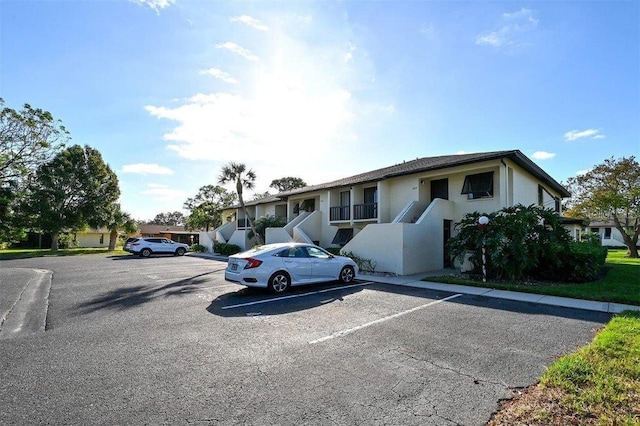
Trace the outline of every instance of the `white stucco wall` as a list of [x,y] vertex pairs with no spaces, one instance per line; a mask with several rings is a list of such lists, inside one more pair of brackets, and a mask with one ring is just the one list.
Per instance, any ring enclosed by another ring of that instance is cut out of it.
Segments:
[[454,204],[450,201],[437,199],[429,206],[416,223],[397,223],[375,224],[368,225],[342,249],[346,252],[352,252],[359,257],[374,260],[377,264],[376,271],[389,272],[404,275],[440,269],[443,267],[443,219],[453,220]]
[[267,228],[265,231],[265,244],[293,242],[292,236],[283,228]]
[[256,243],[255,239],[249,239],[248,236],[249,229],[236,229],[227,243],[232,244],[239,246],[243,251],[252,248]]
[[[76,239],[76,246],[82,248],[95,248],[108,247],[109,243],[109,235],[108,231],[103,233],[77,233],[75,237]],[[102,243],[99,242],[102,235]]]

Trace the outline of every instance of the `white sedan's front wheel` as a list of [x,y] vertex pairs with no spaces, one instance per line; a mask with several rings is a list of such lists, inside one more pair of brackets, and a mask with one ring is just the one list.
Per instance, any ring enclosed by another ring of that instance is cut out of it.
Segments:
[[355,277],[355,272],[353,267],[349,266],[344,266],[346,267],[343,267],[340,273],[339,280],[343,283],[349,283],[353,281]]

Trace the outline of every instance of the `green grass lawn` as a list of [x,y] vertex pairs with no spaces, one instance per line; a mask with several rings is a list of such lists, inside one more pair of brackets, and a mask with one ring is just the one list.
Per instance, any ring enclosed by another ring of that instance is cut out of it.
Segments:
[[606,266],[606,276],[596,281],[584,283],[557,283],[513,284],[501,282],[485,282],[450,276],[434,277],[429,277],[424,280],[499,289],[574,298],[590,300],[640,305],[640,259],[633,259],[626,257],[626,250],[610,250],[607,255]]
[[127,252],[123,251],[121,246],[117,246],[114,251],[110,252],[105,248],[80,248],[60,249],[55,253],[48,249],[0,249],[0,260],[29,258],[53,256],[72,256],[77,255],[100,254],[108,253],[114,255],[130,254]]

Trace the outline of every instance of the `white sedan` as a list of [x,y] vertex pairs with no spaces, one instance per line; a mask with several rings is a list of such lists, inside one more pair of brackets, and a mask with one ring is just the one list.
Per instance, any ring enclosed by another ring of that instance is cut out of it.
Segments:
[[280,243],[261,246],[229,257],[225,275],[225,280],[247,286],[254,287],[266,288],[275,293],[281,293],[286,291],[292,286],[338,280],[344,283],[349,283],[353,281],[358,271],[358,267],[353,260],[347,257],[334,255],[319,247],[311,244],[297,243]]

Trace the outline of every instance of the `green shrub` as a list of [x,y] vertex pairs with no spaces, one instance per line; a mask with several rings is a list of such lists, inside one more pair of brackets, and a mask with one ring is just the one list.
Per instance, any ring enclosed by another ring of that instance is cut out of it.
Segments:
[[563,282],[585,282],[597,280],[601,273],[606,261],[607,249],[589,242],[571,242],[568,250],[557,253],[557,262],[553,264],[547,264],[543,261],[540,266],[536,271],[536,275],[540,278]]
[[[257,233],[259,234],[263,241],[265,241],[267,228],[274,228],[283,227],[286,225],[286,221],[284,218],[270,215],[260,217],[254,221],[254,226]],[[254,238],[253,230],[248,230],[248,238]]]
[[216,252],[226,256],[229,256],[240,252],[241,248],[238,246],[233,244],[223,243],[218,243],[220,244],[216,244],[215,249]]
[[193,252],[197,252],[201,253],[206,252],[206,247],[200,244],[193,244],[192,246],[191,244],[190,250]]
[[474,273],[480,274],[482,270],[482,248],[486,248],[487,271],[489,276],[501,279],[521,279],[532,276],[541,268],[556,269],[561,267],[561,254],[569,251],[570,236],[568,232],[559,222],[558,215],[552,210],[533,205],[529,206],[515,205],[490,214],[485,214],[489,219],[489,224],[483,228],[478,226],[478,220],[483,214],[479,212],[468,213],[456,226],[458,234],[449,241],[448,245],[451,256],[462,260],[469,252],[474,266]]
[[342,252],[341,255],[351,258],[356,264],[361,272],[374,272],[377,265],[377,263],[375,260],[362,258],[356,255],[352,252]]

